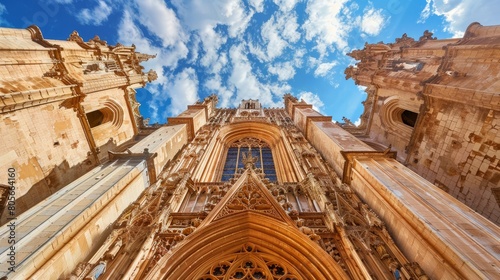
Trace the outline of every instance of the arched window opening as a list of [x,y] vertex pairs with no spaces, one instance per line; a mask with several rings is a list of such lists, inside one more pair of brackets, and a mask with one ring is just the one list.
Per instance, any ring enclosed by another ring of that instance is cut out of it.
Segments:
[[90,126],[92,128],[99,126],[112,120],[113,119],[113,115],[112,111],[108,108],[104,108],[97,110],[87,113],[86,116]]
[[233,143],[228,149],[226,160],[223,170],[221,181],[225,182],[237,177],[245,168],[245,160],[250,154],[255,160],[254,165],[257,172],[265,175],[264,177],[274,182],[277,182],[277,177],[272,154],[270,147],[263,141],[253,138],[243,138]]
[[411,127],[413,127],[415,126],[418,115],[417,113],[408,110],[404,110],[401,114],[401,119],[403,123]]

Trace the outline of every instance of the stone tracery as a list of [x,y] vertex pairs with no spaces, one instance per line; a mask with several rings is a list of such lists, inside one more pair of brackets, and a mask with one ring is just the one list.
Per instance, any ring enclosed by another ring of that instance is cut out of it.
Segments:
[[251,280],[254,279],[287,280],[300,280],[304,278],[297,276],[293,269],[286,264],[282,263],[260,253],[257,245],[251,244],[244,244],[241,249],[237,252],[226,256],[215,264],[211,265],[207,272],[197,278],[200,280],[247,279]]

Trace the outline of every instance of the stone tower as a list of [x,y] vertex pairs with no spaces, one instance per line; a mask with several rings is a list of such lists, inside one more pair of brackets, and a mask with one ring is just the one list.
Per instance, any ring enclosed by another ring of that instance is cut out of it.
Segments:
[[389,147],[397,153],[398,160],[437,186],[496,223],[500,224],[500,164],[500,71],[498,67],[500,56],[500,26],[484,26],[473,22],[467,29],[463,38],[438,40],[427,30],[417,41],[405,35],[390,44],[367,44],[363,50],[357,50],[348,54],[359,62],[345,71],[346,78],[351,78],[358,84],[367,87],[368,99],[364,102],[365,110],[361,118],[361,125],[357,127],[347,124],[342,127],[377,150],[383,150]]
[[[0,28],[0,48],[2,52],[0,68],[0,130],[2,134],[0,141],[0,169],[14,168],[18,175],[16,182],[16,212],[20,214],[107,159],[109,151],[126,148],[128,142],[138,135],[141,123],[138,108],[139,104],[135,100],[135,88],[142,87],[157,76],[154,72],[144,73],[139,63],[153,57],[135,52],[134,48],[120,45],[111,46],[97,36],[86,43],[75,30],[66,41],[44,39],[38,27],[32,26],[24,30]],[[7,173],[1,172],[0,182],[7,183]],[[2,224],[6,215],[2,215]]]
[[[396,273],[403,279],[488,279],[500,274],[498,251],[499,227],[399,162],[397,152],[349,131],[313,109],[311,105],[288,94],[284,98],[284,108],[263,108],[258,100],[242,100],[238,108],[217,108],[217,96],[213,95],[188,106],[184,112],[168,119],[168,124],[155,127],[140,127],[137,136],[116,147],[109,147],[107,157],[100,158],[99,153],[94,167],[20,215],[7,215],[8,224],[0,229],[0,276],[9,279],[345,279],[392,279]],[[106,110],[102,109],[102,123],[90,129],[106,124]],[[94,116],[85,114],[90,127]],[[7,201],[15,201],[16,197],[8,194]],[[53,111],[67,110],[63,106]]]

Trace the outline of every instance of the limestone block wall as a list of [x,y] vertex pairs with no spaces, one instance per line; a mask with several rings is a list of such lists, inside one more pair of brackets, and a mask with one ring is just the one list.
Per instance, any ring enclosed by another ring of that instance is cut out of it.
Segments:
[[[422,118],[422,123],[426,124],[415,134],[416,140],[409,157],[408,166],[439,187],[494,222],[500,225],[500,208],[499,203],[492,194],[492,188],[498,187],[500,183],[500,171],[499,167],[500,153],[500,111],[473,106],[469,104],[454,102],[450,107],[450,101],[441,99],[433,98],[431,108]],[[438,95],[443,96],[445,92],[441,90]]]
[[351,185],[362,199],[383,219],[391,234],[395,239],[398,246],[413,261],[417,261],[431,279],[495,279],[500,273],[500,261],[498,257],[498,240],[500,240],[500,228],[488,220],[472,210],[393,159],[381,159],[357,158],[353,167]]
[[500,50],[496,47],[500,42],[500,30],[499,26],[485,27],[475,23],[470,25],[463,39],[445,48],[446,52],[440,74],[427,85],[423,93],[426,100],[426,108],[421,127],[416,131],[407,163],[411,168],[455,197],[496,223],[500,225],[500,201],[496,199],[491,190],[500,184],[499,160],[500,156]]
[[[355,68],[348,68],[346,72],[347,78],[352,77],[356,82],[371,88],[377,87],[376,91],[367,91],[375,101],[373,111],[366,119],[366,129],[346,128],[357,133],[361,138],[387,146],[391,144],[393,149],[398,152],[398,160],[405,163],[412,169],[436,185],[496,223],[500,223],[500,193],[494,195],[500,182],[500,171],[498,164],[500,141],[498,123],[500,108],[500,51],[497,46],[500,42],[500,26],[484,26],[472,22],[463,38],[437,40],[425,34],[418,42],[408,37],[397,38],[396,43],[382,45],[376,44],[368,45],[362,50],[354,52],[350,55],[360,61]],[[399,108],[419,113],[419,118],[414,128],[406,127],[397,120],[397,114],[392,114],[390,108],[392,103],[392,109]],[[400,62],[405,62],[409,66],[419,64],[419,68],[411,69],[401,67]],[[385,56],[381,57],[376,51],[384,48]],[[379,63],[373,67],[373,58]]]
[[[0,138],[0,168],[6,170],[11,167],[16,169],[18,178],[16,184],[17,214],[21,213],[56,191],[61,187],[93,168],[96,164],[92,157],[88,156],[89,147],[76,112],[71,108],[65,108],[61,102],[56,102],[22,110],[18,110],[8,113],[0,114],[0,130],[3,134]],[[0,181],[7,182],[7,174],[3,172],[0,175]]]
[[377,90],[377,99],[373,109],[373,113],[368,134],[369,138],[372,142],[381,144],[387,147],[390,145],[392,150],[397,152],[398,159],[403,162],[407,157],[407,150],[414,128],[404,123],[401,118],[401,113],[406,110],[419,114],[423,99],[412,92],[406,92],[391,88],[381,88]]
[[109,114],[101,125],[91,128],[91,132],[97,147],[100,149],[99,157],[103,159],[107,157],[107,152],[130,140],[135,135],[134,127],[135,125],[131,119],[128,110],[127,102],[124,90],[119,88],[114,88],[106,90],[92,93],[87,95],[81,104],[86,114],[96,110],[105,109]]
[[311,122],[307,139],[333,167],[337,174],[342,175],[343,173],[345,162],[346,161],[341,152],[342,151],[371,151],[375,150],[347,132],[337,125],[331,122]]

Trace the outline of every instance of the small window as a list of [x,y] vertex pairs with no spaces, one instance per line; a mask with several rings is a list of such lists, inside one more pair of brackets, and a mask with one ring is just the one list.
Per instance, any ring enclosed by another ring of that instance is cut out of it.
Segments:
[[99,110],[95,110],[97,111],[93,111],[86,114],[89,124],[91,128],[98,126],[102,124],[104,119],[104,114]]
[[113,118],[113,112],[108,108],[104,108],[97,110],[87,113],[86,116],[90,126],[92,128],[99,126],[105,123],[110,122]]
[[411,127],[413,127],[415,126],[418,115],[417,113],[408,110],[404,110],[401,115],[401,119],[403,123]]

